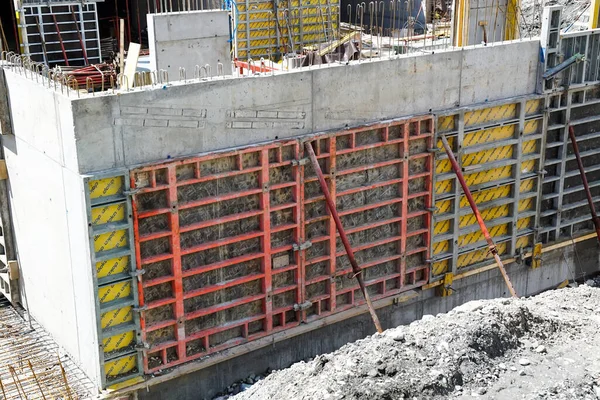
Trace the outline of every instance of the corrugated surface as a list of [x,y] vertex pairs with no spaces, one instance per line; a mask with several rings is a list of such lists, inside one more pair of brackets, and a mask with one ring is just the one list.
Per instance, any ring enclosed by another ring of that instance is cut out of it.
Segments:
[[135,268],[135,261],[131,244],[133,235],[131,220],[131,205],[126,192],[129,182],[124,175],[96,177],[87,180],[90,227],[90,234],[97,289],[98,330],[102,347],[100,363],[104,373],[102,385],[106,387],[128,380],[141,374],[141,359],[136,345],[138,344],[139,316],[135,309],[138,305],[136,280],[131,276]]
[[[132,171],[130,184],[137,190],[133,200],[137,257],[144,272],[140,287],[140,301],[146,308],[141,320],[144,339],[152,348],[145,353],[145,370],[149,372],[178,364],[346,309],[363,301],[328,212],[317,181],[310,167],[302,164],[303,144],[294,140],[156,165]],[[428,280],[429,216],[427,210],[431,204],[432,155],[426,150],[432,146],[433,120],[428,117],[320,136],[312,139],[340,213],[372,297],[384,297],[425,284]]]
[[462,168],[467,183],[501,255],[513,255],[533,245],[538,193],[538,174],[540,167],[543,122],[542,99],[523,100],[471,109],[465,109],[453,114],[441,114],[437,119],[438,152],[436,157],[435,190],[435,202],[432,275],[435,277],[479,264],[490,257],[484,237],[452,170],[439,138],[441,134],[446,135]]

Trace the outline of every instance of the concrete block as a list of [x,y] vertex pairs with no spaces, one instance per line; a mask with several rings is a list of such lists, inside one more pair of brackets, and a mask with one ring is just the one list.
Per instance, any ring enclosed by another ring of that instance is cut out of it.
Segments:
[[215,73],[217,69],[217,63],[229,64],[230,55],[229,32],[229,19],[228,12],[223,10],[209,10],[202,11],[162,14],[147,14],[150,57],[150,69],[155,70],[165,69],[172,79],[179,76],[180,67],[184,67],[187,76],[192,76],[196,65],[204,65],[209,64]]

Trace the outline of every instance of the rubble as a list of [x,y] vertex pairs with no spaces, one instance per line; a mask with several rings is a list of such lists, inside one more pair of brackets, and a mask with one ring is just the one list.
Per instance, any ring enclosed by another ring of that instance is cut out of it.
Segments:
[[274,372],[250,387],[246,387],[233,398],[237,400],[298,399],[357,399],[448,398],[463,397],[521,399],[600,399],[600,350],[595,343],[600,327],[600,290],[587,285],[546,292],[534,297],[525,299],[500,299],[470,302],[451,311],[377,334],[344,346],[336,352],[315,357],[312,361],[296,363],[289,368]]

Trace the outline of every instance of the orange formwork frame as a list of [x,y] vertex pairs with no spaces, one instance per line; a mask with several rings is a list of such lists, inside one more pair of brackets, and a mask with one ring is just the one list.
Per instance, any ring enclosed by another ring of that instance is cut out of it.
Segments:
[[[317,177],[305,156],[304,142],[312,142],[331,194],[357,257],[370,296],[375,300],[427,284],[429,274],[429,261],[433,157],[433,118],[426,116],[311,137],[307,140],[284,140],[237,150],[155,164],[130,171],[136,255],[141,276],[138,284],[145,373],[151,373],[189,361],[365,303],[350,267],[345,266],[346,253],[337,242],[339,237],[332,215],[327,210]],[[168,272],[159,276],[150,272],[161,263],[168,263]],[[238,272],[258,262],[261,269],[245,273]],[[228,210],[226,205],[233,202],[247,208]],[[360,238],[372,236],[374,240],[366,242]],[[157,287],[165,296],[157,299]],[[368,221],[354,224],[352,218]],[[233,319],[241,310],[249,311]],[[363,203],[343,206],[358,201]]]

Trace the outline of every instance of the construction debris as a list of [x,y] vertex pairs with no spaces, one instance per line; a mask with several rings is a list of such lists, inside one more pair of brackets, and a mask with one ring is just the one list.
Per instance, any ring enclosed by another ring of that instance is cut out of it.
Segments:
[[322,355],[309,362],[300,362],[285,370],[277,371],[236,396],[235,400],[254,399],[379,399],[473,397],[494,399],[600,399],[600,351],[594,340],[600,329],[600,289],[584,285],[574,289],[569,288],[547,292],[528,299],[500,299],[469,302],[445,314],[427,315],[409,325],[388,330],[347,345],[334,353]]

